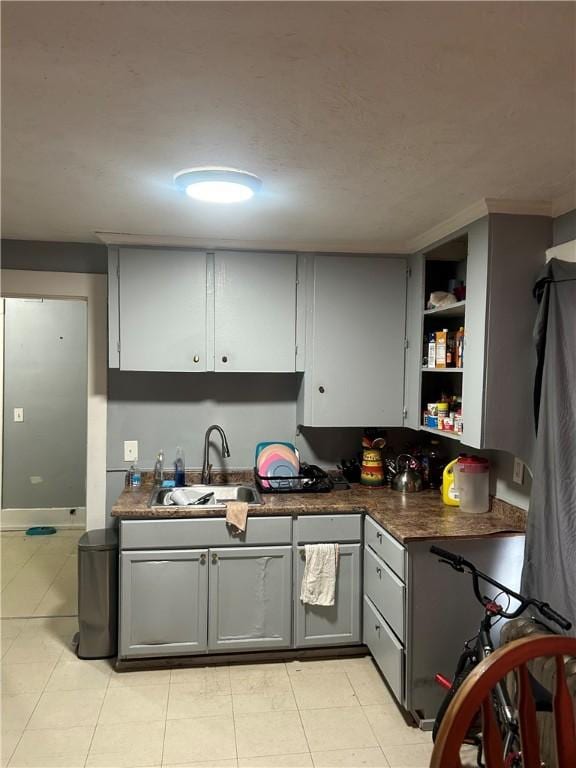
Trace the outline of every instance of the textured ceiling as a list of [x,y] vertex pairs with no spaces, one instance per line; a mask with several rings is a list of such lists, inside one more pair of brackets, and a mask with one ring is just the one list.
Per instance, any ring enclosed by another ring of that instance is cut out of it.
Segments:
[[[275,3],[3,2],[3,235],[9,238],[91,241],[97,231],[194,237],[207,243],[229,240],[325,248],[392,249],[484,197],[524,200],[556,200],[572,192],[575,182],[575,4],[550,2],[444,3]],[[222,208],[194,202],[174,190],[171,177],[178,169],[202,164],[229,165],[260,174],[265,186],[260,197],[243,206]]]

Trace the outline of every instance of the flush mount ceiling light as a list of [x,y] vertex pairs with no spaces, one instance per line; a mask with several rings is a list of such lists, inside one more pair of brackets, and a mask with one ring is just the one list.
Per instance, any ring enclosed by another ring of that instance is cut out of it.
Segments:
[[187,195],[194,199],[207,202],[225,204],[243,202],[253,197],[262,185],[262,180],[253,174],[243,171],[230,168],[218,167],[201,167],[182,170],[173,177],[177,186],[185,191]]

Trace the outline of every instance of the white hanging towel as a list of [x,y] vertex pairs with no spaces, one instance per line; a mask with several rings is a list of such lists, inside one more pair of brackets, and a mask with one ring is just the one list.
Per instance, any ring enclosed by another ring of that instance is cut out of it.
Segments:
[[302,581],[300,598],[303,603],[312,605],[329,606],[334,605],[339,552],[339,544],[321,544],[305,545],[305,556],[306,562]]

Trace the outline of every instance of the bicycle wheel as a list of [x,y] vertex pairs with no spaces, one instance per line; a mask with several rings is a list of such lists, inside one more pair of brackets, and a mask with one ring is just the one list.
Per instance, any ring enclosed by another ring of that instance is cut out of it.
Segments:
[[[437,713],[432,732],[433,741],[435,741],[441,724],[449,705],[461,685],[471,671],[477,664],[475,656],[472,651],[463,653],[459,661],[455,677],[451,687],[442,702]],[[472,724],[470,735],[472,736],[476,735],[478,731],[474,724]]]

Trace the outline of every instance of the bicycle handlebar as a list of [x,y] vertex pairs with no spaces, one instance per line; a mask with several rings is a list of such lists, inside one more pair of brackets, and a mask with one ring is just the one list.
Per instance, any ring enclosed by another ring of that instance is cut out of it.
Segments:
[[569,630],[572,626],[571,622],[551,608],[548,603],[541,602],[533,598],[528,598],[513,591],[477,569],[475,565],[460,556],[438,547],[430,546],[430,552],[440,557],[442,562],[446,563],[459,572],[464,572],[466,567],[473,579],[473,588],[476,598],[482,605],[486,605],[486,599],[482,597],[479,585],[479,580],[485,581],[519,602],[518,608],[511,612],[499,611],[501,616],[511,619],[519,616],[532,604],[544,617],[560,626],[563,630]]

